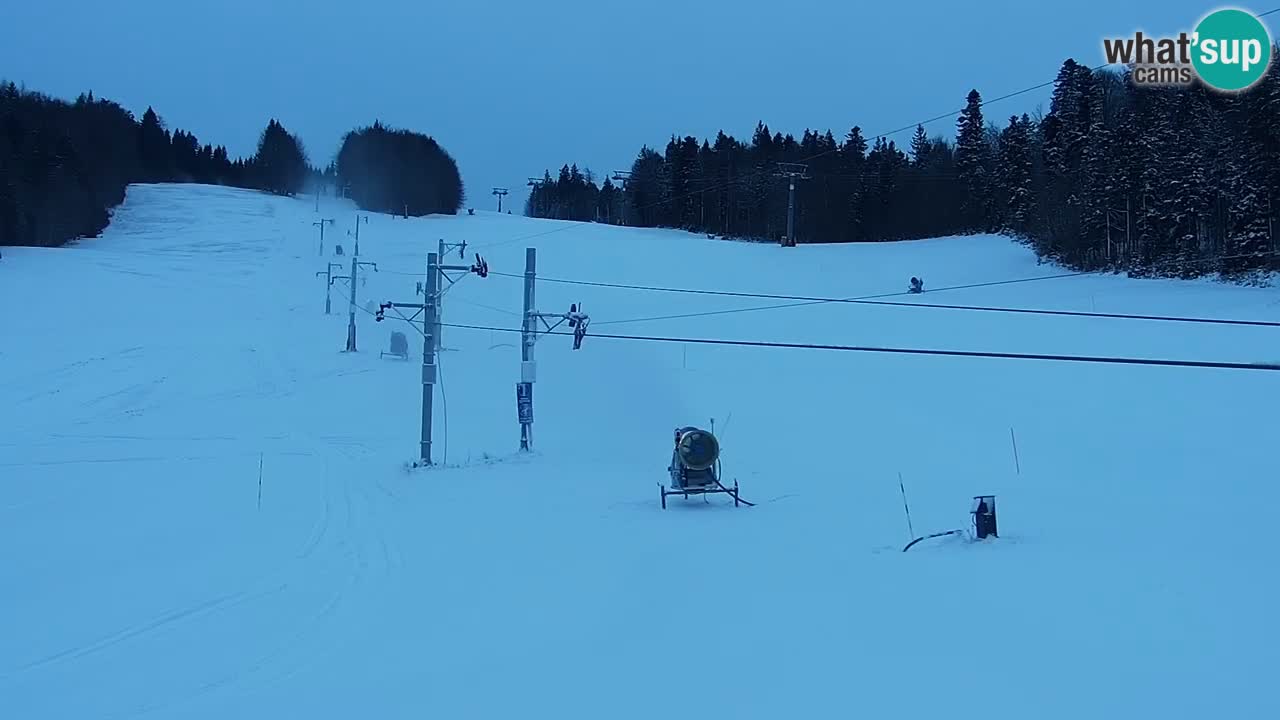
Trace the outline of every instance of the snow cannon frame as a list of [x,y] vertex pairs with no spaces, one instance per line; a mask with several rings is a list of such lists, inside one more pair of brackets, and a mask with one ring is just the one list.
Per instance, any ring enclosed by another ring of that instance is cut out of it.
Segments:
[[668,470],[671,482],[670,489],[659,483],[662,509],[666,508],[666,496],[679,495],[687,499],[692,495],[703,495],[716,494],[728,494],[734,498],[735,507],[740,505],[737,480],[730,489],[720,482],[721,469],[719,440],[710,431],[690,426],[675,429],[675,444],[672,451],[672,458]]

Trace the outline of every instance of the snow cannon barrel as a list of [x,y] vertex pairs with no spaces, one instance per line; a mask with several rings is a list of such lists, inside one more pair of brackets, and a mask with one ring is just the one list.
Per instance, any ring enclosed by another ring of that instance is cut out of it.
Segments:
[[680,462],[687,470],[701,471],[711,469],[715,464],[719,456],[719,446],[718,441],[712,433],[701,429],[689,427],[680,429],[677,433],[676,451]]

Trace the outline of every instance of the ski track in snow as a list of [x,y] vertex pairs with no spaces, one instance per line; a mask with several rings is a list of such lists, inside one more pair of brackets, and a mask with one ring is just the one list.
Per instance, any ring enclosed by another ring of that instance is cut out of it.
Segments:
[[[407,468],[418,452],[421,337],[397,320],[378,324],[357,308],[359,353],[344,354],[348,289],[334,285],[332,315],[323,315],[323,263],[351,258],[316,257],[313,201],[201,186],[134,186],[103,237],[60,249],[7,248],[0,270],[0,301],[11,310],[41,297],[41,313],[9,313],[0,364],[0,527],[0,718],[450,717],[1203,717],[1280,717],[1270,674],[1280,661],[1271,519],[1280,494],[1266,477],[1274,445],[1275,374],[819,353],[587,340],[580,352],[556,335],[539,340],[533,453],[515,453],[518,335],[444,327],[443,393],[436,397],[435,468]],[[719,241],[674,232],[582,225],[536,238],[540,277],[831,296],[897,292],[913,274],[933,287],[1056,274],[1014,243],[990,237],[794,249]],[[838,305],[610,326],[609,332],[800,342],[1246,360],[1280,357],[1278,336],[1266,331]],[[1086,276],[946,293],[946,302],[1087,310],[1280,319],[1277,290]],[[405,220],[373,213],[361,232],[362,258],[393,272],[364,271],[357,301],[411,300],[424,253],[440,238],[465,240],[500,272],[521,273],[525,243],[510,240],[565,224],[486,213]],[[717,419],[726,475],[756,507],[736,508],[722,497],[658,500],[674,427]],[[752,306],[756,301],[545,284],[536,293],[544,313],[581,301],[595,322]],[[513,327],[522,301],[519,278],[465,276],[444,298],[444,322]],[[950,535],[911,548],[897,473],[902,473],[916,535],[966,527],[971,496],[996,493],[1002,537],[981,543]],[[378,359],[395,329],[410,336],[410,363]],[[321,215],[349,226],[354,208],[328,199]],[[1010,427],[1016,428],[1020,469],[1011,460]]]

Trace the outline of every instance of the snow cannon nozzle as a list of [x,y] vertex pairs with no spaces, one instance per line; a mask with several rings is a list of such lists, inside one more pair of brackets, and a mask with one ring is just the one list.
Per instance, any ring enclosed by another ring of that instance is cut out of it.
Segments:
[[686,468],[692,470],[705,470],[713,467],[719,456],[719,442],[711,432],[697,428],[687,427],[677,430],[676,445],[677,454],[682,465]]

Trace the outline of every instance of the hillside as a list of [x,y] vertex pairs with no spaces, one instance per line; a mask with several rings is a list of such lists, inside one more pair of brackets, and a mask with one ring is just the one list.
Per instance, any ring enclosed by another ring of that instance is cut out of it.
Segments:
[[[902,292],[912,274],[925,278],[928,302],[1280,321],[1280,290],[1092,275],[946,291],[940,288],[1064,274],[1005,238],[982,236],[864,245],[782,247],[717,241],[681,233],[535,220],[502,214],[404,219],[370,213],[360,230],[361,260],[378,263],[357,286],[358,353],[346,354],[346,287],[336,284],[327,316],[312,202],[201,185],[134,185],[102,238],[59,249],[7,248],[0,264],[0,408],[0,718],[841,717],[1272,717],[1280,714],[1272,679],[1277,641],[1273,477],[1279,373],[633,341],[587,336],[581,351],[560,335],[539,340],[533,454],[517,454],[518,333],[445,327],[436,417],[437,469],[405,470],[418,453],[421,336],[398,319],[378,324],[362,309],[370,301],[414,302],[426,252],[442,237],[488,259],[490,277],[464,276],[443,298],[446,324],[518,329],[525,247],[538,247],[537,309],[559,313],[581,302],[593,333],[826,344],[1278,363],[1280,347],[1275,329],[836,304],[712,314],[787,301],[644,291],[553,282],[563,280],[829,297]],[[726,474],[756,506],[736,508],[722,497],[658,504],[675,428],[716,419]],[[902,473],[915,534],[965,527],[973,495],[998,496],[1001,538],[980,543],[948,537],[900,551],[909,538],[898,477]],[[354,207],[324,206],[328,259],[349,266]],[[409,335],[410,362],[378,357],[395,329]]]

